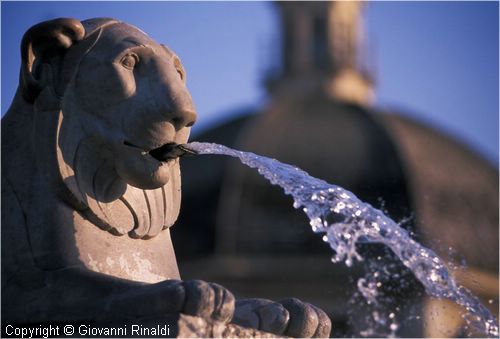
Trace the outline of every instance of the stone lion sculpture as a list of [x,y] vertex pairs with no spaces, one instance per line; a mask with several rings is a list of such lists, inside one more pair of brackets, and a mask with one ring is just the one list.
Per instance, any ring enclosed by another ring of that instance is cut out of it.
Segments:
[[82,21],[62,18],[36,24],[26,32],[21,43],[22,62],[19,87],[12,104],[2,121],[2,322],[27,323],[106,321],[123,322],[168,314],[187,314],[222,323],[232,322],[281,335],[303,336],[328,336],[331,327],[329,318],[317,307],[290,298],[279,303],[261,299],[235,300],[231,293],[217,284],[200,281],[181,281],[168,228],[176,221],[180,206],[180,170],[178,158],[168,156],[169,145],[187,143],[190,130],[196,119],[196,112],[185,83],[185,71],[178,57],[167,47],[157,43],[137,28],[113,19],[101,18]]

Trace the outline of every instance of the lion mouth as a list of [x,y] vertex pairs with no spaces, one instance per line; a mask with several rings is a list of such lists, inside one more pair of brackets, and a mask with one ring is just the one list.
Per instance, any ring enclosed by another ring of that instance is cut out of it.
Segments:
[[185,148],[182,144],[178,144],[174,142],[167,143],[157,148],[152,149],[148,151],[146,151],[137,146],[130,143],[124,140],[124,144],[127,146],[137,148],[141,150],[141,154],[145,155],[149,154],[152,157],[158,161],[162,162],[166,162],[188,154],[194,154],[194,152],[190,150]]

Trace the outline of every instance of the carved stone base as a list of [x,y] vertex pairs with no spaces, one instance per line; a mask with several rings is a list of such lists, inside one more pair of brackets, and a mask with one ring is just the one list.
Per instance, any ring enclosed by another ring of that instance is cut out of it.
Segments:
[[210,323],[201,318],[185,315],[181,315],[178,320],[177,324],[178,328],[177,337],[188,338],[198,338],[202,337],[207,338],[275,338],[279,337],[269,333],[247,328],[232,324]]

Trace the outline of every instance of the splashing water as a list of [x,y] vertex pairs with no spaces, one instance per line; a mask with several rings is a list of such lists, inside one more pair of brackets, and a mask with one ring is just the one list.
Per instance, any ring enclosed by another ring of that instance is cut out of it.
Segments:
[[[332,262],[343,262],[348,266],[352,266],[354,260],[362,261],[362,257],[356,250],[356,243],[379,243],[387,245],[401,261],[423,285],[427,293],[432,297],[449,299],[462,306],[468,311],[467,322],[479,331],[491,337],[498,337],[499,333],[497,320],[466,288],[458,286],[450,274],[444,262],[431,250],[424,247],[411,238],[409,234],[381,211],[361,201],[352,193],[340,187],[310,176],[299,168],[265,157],[246,152],[234,150],[218,144],[193,142],[185,146],[199,154],[213,154],[226,155],[239,158],[242,163],[252,168],[256,168],[258,172],[273,184],[282,187],[285,193],[293,197],[295,208],[302,208],[310,220],[313,232],[323,234],[323,240],[329,244],[334,253]],[[371,288],[367,287],[364,280],[360,279],[358,283],[359,290],[368,298],[376,298]]]

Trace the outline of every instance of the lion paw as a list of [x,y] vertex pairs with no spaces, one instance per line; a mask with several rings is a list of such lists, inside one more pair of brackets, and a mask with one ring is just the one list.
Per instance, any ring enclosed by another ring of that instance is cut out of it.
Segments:
[[226,323],[230,321],[233,315],[235,306],[235,299],[231,292],[218,284],[205,282],[200,280],[183,281],[183,286],[185,290],[185,300],[183,310],[180,312],[190,315],[198,316],[203,318]]
[[331,322],[328,316],[320,309],[310,304],[302,302],[297,299],[293,298],[283,300],[279,302],[263,299],[245,299],[237,301],[233,321],[237,325],[253,328],[279,335],[285,335],[295,337],[328,337],[331,329]]
[[291,298],[289,299],[281,300],[280,303],[287,309],[290,314],[290,319],[285,334],[294,337],[314,337],[325,338],[329,336],[331,329],[331,320],[324,311],[313,305],[301,301],[295,298]]

